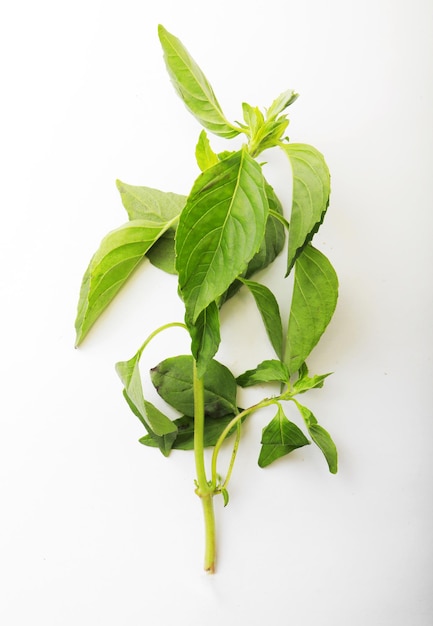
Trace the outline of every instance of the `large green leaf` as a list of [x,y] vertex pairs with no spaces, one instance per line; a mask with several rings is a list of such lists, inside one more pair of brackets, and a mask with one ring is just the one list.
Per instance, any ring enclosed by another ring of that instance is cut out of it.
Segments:
[[288,454],[294,450],[310,443],[300,429],[286,417],[280,405],[279,405],[276,415],[267,426],[263,429],[261,442],[262,446],[258,461],[259,467],[265,467],[269,465],[277,459]]
[[293,293],[288,328],[285,361],[291,374],[295,373],[299,369],[321,337],[332,317],[336,306],[338,295],[338,281],[335,271],[326,256],[309,244],[303,251],[296,261]]
[[265,184],[261,168],[243,149],[201,173],[195,183],[179,221],[176,237],[176,266],[179,276],[179,287],[185,303],[187,317],[194,323],[202,311],[212,302],[217,301],[235,279],[245,271],[248,263],[258,250],[263,239],[268,213],[268,203],[265,191]]
[[242,282],[246,285],[253,296],[261,316],[269,339],[278,357],[281,359],[283,358],[283,332],[280,311],[278,303],[274,295],[268,287],[254,281],[242,279]]
[[138,352],[128,361],[120,362],[116,364],[116,370],[124,386],[124,396],[133,413],[138,417],[150,436],[165,456],[168,456],[177,435],[177,426],[166,416],[152,404],[144,399],[139,368],[139,360],[142,353]]
[[174,225],[177,218],[173,220],[164,222],[141,220],[134,220],[109,233],[102,241],[97,251],[92,258],[83,278],[81,288],[75,325],[76,331],[76,345],[79,345],[95,322],[124,284],[148,251],[170,227]]
[[239,134],[239,130],[230,124],[225,117],[210,84],[202,71],[178,38],[167,31],[163,26],[159,25],[158,30],[159,38],[163,49],[166,66],[175,89],[187,107],[203,126],[215,134],[223,137],[230,138]]
[[323,156],[316,148],[305,144],[287,143],[289,144],[281,144],[290,161],[293,174],[292,207],[291,213],[288,246],[287,275],[305,246],[309,243],[323,220],[329,203],[330,187],[330,178],[329,171]]
[[[193,365],[193,358],[190,354],[167,358],[151,370],[151,380],[159,395],[169,404],[182,413],[190,417],[194,416]],[[236,398],[237,390],[236,380],[228,368],[216,360],[211,360],[203,378],[204,392],[205,415],[212,418],[218,418],[230,413],[234,414],[237,410]]]
[[180,214],[186,202],[186,196],[170,192],[165,192],[152,188],[144,186],[132,186],[117,179],[116,184],[120,194],[122,202],[128,214],[130,220],[144,219],[150,221],[154,221],[158,223],[172,220]]

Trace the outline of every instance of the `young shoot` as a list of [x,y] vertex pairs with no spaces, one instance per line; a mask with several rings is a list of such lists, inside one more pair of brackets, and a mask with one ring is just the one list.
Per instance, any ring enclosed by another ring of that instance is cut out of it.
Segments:
[[[258,464],[262,468],[312,442],[321,450],[330,472],[337,473],[337,451],[331,437],[308,408],[297,399],[309,390],[322,387],[328,374],[310,375],[306,361],[330,322],[337,304],[338,280],[329,259],[311,243],[325,217],[330,197],[330,175],[323,155],[311,145],[290,142],[285,134],[289,123],[288,109],[298,97],[293,90],[284,91],[264,110],[242,103],[242,123],[228,121],[206,76],[178,38],[159,25],[158,32],[168,73],[178,95],[203,129],[197,134],[196,159],[200,172],[187,196],[116,181],[129,220],[103,238],[83,277],[76,320],[76,345],[80,343],[138,266],[147,258],[157,269],[177,275],[177,289],[184,306],[184,318],[152,330],[144,330],[147,339],[130,359],[116,364],[126,402],[146,430],[139,442],[168,456],[172,450],[192,451],[196,467],[195,492],[202,502],[205,528],[205,571],[214,572],[216,560],[214,498],[221,496],[225,506],[229,500],[229,485],[242,435],[243,423],[264,407],[274,406],[274,416],[263,430]],[[228,367],[215,358],[220,347],[220,311],[228,299],[236,298],[239,290],[249,291],[261,317],[274,357],[251,364],[251,368],[236,377]],[[179,417],[171,419],[145,397],[139,365],[141,356],[151,340],[161,332],[170,332],[174,326],[190,335],[190,353],[167,357],[150,370],[150,379],[161,399],[173,407]],[[289,315],[283,319],[277,298],[269,288],[254,279],[260,270],[276,271],[273,262],[287,242],[286,276],[294,272]],[[259,158],[264,150],[280,150],[287,156],[287,176],[293,191],[291,206],[284,209],[264,174]],[[279,392],[245,408],[238,406],[238,389],[272,382]],[[242,147],[215,153],[207,133],[230,140],[236,137],[243,139]],[[233,443],[228,467],[221,467],[220,452],[227,439]],[[286,414],[290,402],[299,412],[300,426],[291,421]],[[210,465],[206,466],[204,450],[213,447]]]

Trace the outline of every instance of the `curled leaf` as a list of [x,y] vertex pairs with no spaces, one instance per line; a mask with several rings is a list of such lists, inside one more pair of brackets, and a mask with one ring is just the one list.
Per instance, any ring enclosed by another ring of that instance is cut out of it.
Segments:
[[317,419],[309,409],[295,401],[296,404],[304,420],[308,430],[314,442],[321,450],[327,462],[330,472],[334,474],[338,472],[338,456],[337,449],[330,435],[323,427],[319,425]]
[[155,444],[160,450],[167,457],[177,436],[177,426],[155,406],[144,399],[139,368],[139,361],[141,353],[137,352],[130,360],[116,363],[116,370],[124,386],[124,396],[132,411],[139,419],[148,432]]

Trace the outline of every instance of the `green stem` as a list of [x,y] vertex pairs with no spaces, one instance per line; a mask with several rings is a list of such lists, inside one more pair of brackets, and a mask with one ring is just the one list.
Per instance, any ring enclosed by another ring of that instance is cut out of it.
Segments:
[[213,501],[213,493],[209,493],[201,498],[203,509],[205,528],[205,547],[204,568],[206,572],[213,574],[215,570],[216,552],[216,543],[215,520]]
[[140,356],[151,340],[164,330],[174,327],[179,327],[183,328],[187,330],[187,326],[181,322],[172,322],[163,325],[151,333],[147,338],[138,351],[138,353]]
[[[218,440],[214,447],[211,464],[212,478],[212,483],[215,487],[217,483],[218,474],[217,473],[217,460],[220,449],[231,430],[234,427],[241,423],[241,420],[251,413],[261,408],[277,403],[281,399],[280,395],[279,397],[267,398],[237,414],[229,423],[225,428],[218,439]],[[227,486],[227,479],[224,483],[224,488]],[[232,470],[232,463],[231,468]]]
[[194,451],[197,480],[196,482],[197,486],[196,492],[202,501],[205,529],[205,553],[204,568],[208,573],[213,573],[215,568],[216,543],[215,520],[213,503],[214,487],[207,481],[204,456],[204,387],[203,380],[197,376],[197,366],[194,359],[193,370],[194,410]]
[[241,422],[238,422],[236,425],[237,430],[236,437],[231,457],[230,462],[226,476],[226,477],[220,489],[226,489],[231,477],[232,472],[237,453],[239,446],[241,434]]

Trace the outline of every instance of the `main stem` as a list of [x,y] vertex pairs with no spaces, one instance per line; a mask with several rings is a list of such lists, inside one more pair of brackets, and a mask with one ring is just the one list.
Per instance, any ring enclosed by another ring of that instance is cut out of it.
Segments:
[[196,493],[201,498],[203,509],[205,528],[205,551],[204,570],[212,574],[215,569],[216,543],[215,520],[213,502],[214,486],[208,482],[206,475],[204,455],[204,389],[203,380],[198,377],[196,363],[194,359],[193,372],[194,404],[194,450],[197,479],[197,486]]

